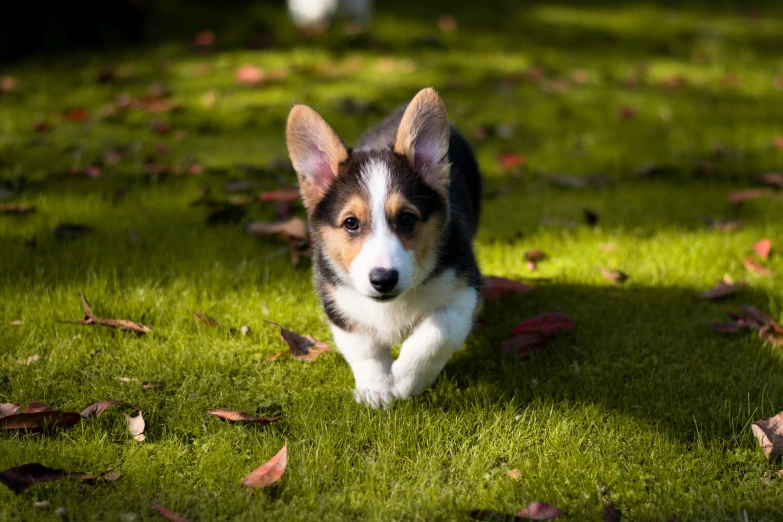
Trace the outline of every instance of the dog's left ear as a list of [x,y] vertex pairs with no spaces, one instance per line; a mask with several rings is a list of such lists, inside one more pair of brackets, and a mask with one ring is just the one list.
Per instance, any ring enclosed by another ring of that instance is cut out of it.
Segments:
[[394,151],[406,157],[412,166],[424,179],[428,184],[443,194],[447,195],[450,182],[450,167],[448,161],[448,154],[450,134],[450,127],[445,106],[433,88],[427,88],[420,91],[409,104],[405,111],[397,132]]

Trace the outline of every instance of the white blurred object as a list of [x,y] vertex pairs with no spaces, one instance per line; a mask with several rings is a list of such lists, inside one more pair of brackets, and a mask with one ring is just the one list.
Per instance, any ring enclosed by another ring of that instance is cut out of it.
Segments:
[[338,10],[346,15],[351,23],[366,29],[372,19],[372,6],[373,0],[287,0],[289,15],[295,25],[300,29],[321,28],[327,27]]

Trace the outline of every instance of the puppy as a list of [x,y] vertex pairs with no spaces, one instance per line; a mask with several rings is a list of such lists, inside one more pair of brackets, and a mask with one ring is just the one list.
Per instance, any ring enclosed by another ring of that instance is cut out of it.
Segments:
[[372,16],[372,8],[373,0],[287,0],[289,16],[297,28],[304,30],[325,30],[330,24],[335,15],[339,11],[345,14],[348,19],[359,28],[365,29],[369,26]]
[[[472,247],[480,210],[481,180],[477,163],[468,142],[449,124],[445,107],[433,88],[421,90],[407,106],[403,106],[361,138],[355,149],[349,150],[321,116],[305,105],[295,105],[288,116],[286,135],[289,155],[296,171],[303,200],[308,213],[313,250],[314,283],[326,313],[337,347],[353,370],[356,402],[382,408],[397,398],[408,398],[420,394],[433,382],[454,352],[460,348],[471,329],[479,305],[481,278]],[[404,340],[397,360],[392,361],[391,346]]]

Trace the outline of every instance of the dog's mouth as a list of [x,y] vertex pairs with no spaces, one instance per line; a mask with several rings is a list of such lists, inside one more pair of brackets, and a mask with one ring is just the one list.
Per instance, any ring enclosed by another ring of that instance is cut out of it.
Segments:
[[372,299],[381,302],[391,301],[392,300],[399,296],[401,294],[381,294],[383,295],[374,296],[370,296]]

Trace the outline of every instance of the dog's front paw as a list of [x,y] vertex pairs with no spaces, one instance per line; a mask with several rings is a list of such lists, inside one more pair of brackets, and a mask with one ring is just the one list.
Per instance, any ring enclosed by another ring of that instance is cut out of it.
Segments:
[[394,379],[394,387],[398,398],[405,399],[420,395],[424,392],[429,385],[434,381],[436,376],[423,375],[419,372],[416,372],[395,363],[392,367],[392,371]]
[[357,403],[364,404],[373,408],[373,409],[384,408],[391,404],[399,395],[393,384],[379,383],[374,383],[364,386],[357,386],[354,390],[354,396]]

